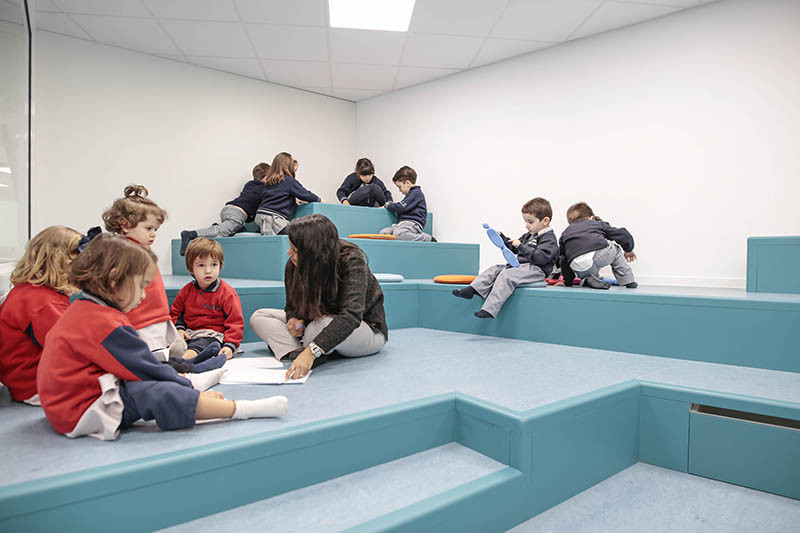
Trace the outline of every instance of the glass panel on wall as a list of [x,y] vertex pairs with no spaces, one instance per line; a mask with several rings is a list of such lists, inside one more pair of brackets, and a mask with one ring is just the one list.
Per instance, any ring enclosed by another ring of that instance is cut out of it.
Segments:
[[21,255],[28,237],[29,167],[29,119],[29,35],[24,0],[0,0],[0,281],[0,295],[8,289],[5,263],[18,259]]

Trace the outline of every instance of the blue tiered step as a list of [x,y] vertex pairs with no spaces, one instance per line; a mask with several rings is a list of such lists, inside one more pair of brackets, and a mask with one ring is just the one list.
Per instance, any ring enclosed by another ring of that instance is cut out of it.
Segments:
[[754,237],[748,238],[747,247],[747,292],[791,293],[800,294],[800,236],[785,236],[783,237]]
[[[346,237],[352,234],[377,233],[382,229],[398,222],[397,216],[384,208],[375,208],[355,206],[346,206],[341,204],[325,203],[308,203],[297,207],[293,219],[312,214],[321,214],[332,220],[337,227],[340,237]],[[428,211],[424,232],[433,235],[433,214]]]
[[[367,255],[372,272],[400,274],[409,279],[430,279],[441,274],[477,274],[479,266],[479,245],[441,242],[437,243],[364,239],[345,239],[358,245]],[[244,233],[233,237],[214,239],[221,243],[225,256],[222,276],[230,278],[265,280],[283,280],[289,245],[287,236],[266,236]],[[174,239],[172,243],[172,262],[173,274],[186,274],[185,259],[179,255],[180,240]]]

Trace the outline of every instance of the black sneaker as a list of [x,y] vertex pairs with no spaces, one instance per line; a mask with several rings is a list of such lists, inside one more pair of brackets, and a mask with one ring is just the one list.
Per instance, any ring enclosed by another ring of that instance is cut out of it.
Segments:
[[638,287],[638,283],[636,282],[632,282],[625,285],[626,288],[634,289]]
[[191,241],[192,240],[198,237],[197,232],[192,230],[185,230],[181,232],[181,240],[180,255],[184,257],[186,249]]
[[582,284],[583,286],[595,289],[604,289],[606,290],[610,288],[610,284],[601,280],[596,280],[598,279],[592,277],[588,277],[583,280]]

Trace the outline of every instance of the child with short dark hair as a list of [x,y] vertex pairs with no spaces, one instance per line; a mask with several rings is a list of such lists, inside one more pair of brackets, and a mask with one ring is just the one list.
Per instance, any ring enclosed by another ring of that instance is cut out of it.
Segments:
[[129,427],[139,419],[155,420],[160,429],[175,429],[193,427],[197,419],[269,417],[283,416],[288,408],[288,400],[281,396],[252,401],[230,401],[217,391],[200,392],[219,382],[222,369],[198,374],[179,375],[171,366],[159,363],[136,333],[126,315],[141,302],[152,277],[156,274],[155,255],[147,249],[115,235],[103,234],[94,239],[71,265],[70,283],[83,291],[50,332],[40,362],[37,378],[37,386],[46,417],[55,430],[71,438],[88,435],[104,440],[115,440],[121,428]]
[[558,243],[554,232],[550,226],[552,215],[551,205],[546,199],[538,197],[525,203],[522,208],[522,216],[528,231],[518,239],[512,240],[500,233],[507,248],[515,253],[520,264],[517,268],[507,264],[496,265],[484,271],[467,287],[451,291],[456,296],[470,300],[476,294],[486,299],[481,309],[473,314],[479,318],[496,318],[502,306],[518,285],[544,281],[551,272],[558,258]]
[[256,165],[252,170],[253,179],[248,181],[244,186],[238,197],[226,203],[220,213],[220,223],[214,223],[211,227],[195,230],[185,230],[181,232],[181,240],[180,255],[184,256],[186,248],[191,240],[200,237],[226,237],[231,236],[242,230],[247,222],[252,221],[260,204],[265,186],[264,180],[270,168],[269,164],[263,162]]
[[392,180],[404,196],[403,200],[396,202],[388,202],[383,206],[390,211],[397,214],[399,218],[398,223],[382,229],[380,234],[394,235],[398,240],[421,241],[428,242],[435,241],[432,236],[423,232],[427,219],[427,210],[425,197],[420,187],[416,185],[417,177],[416,171],[408,166],[402,166],[395,174]]
[[81,234],[72,229],[64,226],[52,226],[42,231],[30,240],[21,259],[17,262],[10,279],[14,286],[0,305],[0,381],[6,385],[13,400],[33,405],[40,405],[36,385],[36,372],[48,332],[67,309],[70,295],[75,291],[68,281],[70,265],[77,256]]
[[171,307],[171,317],[181,335],[187,342],[188,349],[183,358],[196,359],[198,363],[213,356],[224,355],[228,360],[232,357],[242,340],[244,324],[241,302],[235,290],[227,283],[218,277],[224,262],[224,255],[221,245],[216,241],[202,237],[192,241],[186,251],[185,259],[187,268],[194,279],[180,290]]
[[321,198],[303,187],[295,177],[298,164],[289,153],[283,152],[276,155],[264,180],[265,186],[260,204],[255,217],[255,222],[263,235],[285,235],[286,228],[296,209],[298,199],[307,202],[322,202]]
[[633,236],[624,228],[616,228],[596,217],[586,202],[579,202],[570,206],[567,213],[568,226],[561,235],[559,242],[561,252],[560,263],[565,285],[570,288],[576,276],[582,279],[581,285],[597,289],[607,289],[611,286],[599,276],[600,269],[610,264],[617,283],[630,288],[638,287],[631,268],[627,263],[636,260]]
[[371,161],[366,158],[362,158],[357,161],[354,172],[347,176],[337,192],[337,197],[342,204],[357,206],[380,207],[392,201],[392,196],[383,183],[375,174],[375,170]]
[[[152,352],[158,352],[157,357],[165,362],[170,356],[182,359],[187,346],[171,321],[170,309],[162,276],[156,265],[156,270],[151,282],[146,288],[146,301],[131,311],[128,317],[139,335],[149,345]],[[124,189],[124,197],[117,199],[103,215],[106,229],[113,233],[121,235],[149,250],[155,239],[157,231],[166,218],[167,213],[148,197],[148,191],[143,185],[130,185]]]

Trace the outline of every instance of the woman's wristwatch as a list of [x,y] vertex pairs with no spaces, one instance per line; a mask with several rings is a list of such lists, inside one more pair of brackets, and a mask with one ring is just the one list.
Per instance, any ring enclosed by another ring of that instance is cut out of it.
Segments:
[[308,344],[308,346],[315,358],[315,359],[318,358],[324,354],[324,352],[316,343],[312,342]]

